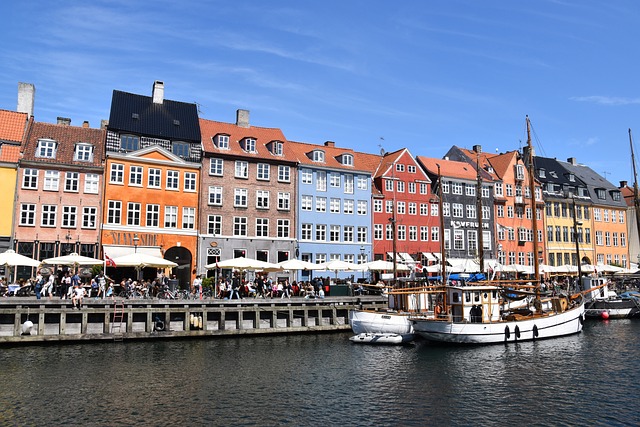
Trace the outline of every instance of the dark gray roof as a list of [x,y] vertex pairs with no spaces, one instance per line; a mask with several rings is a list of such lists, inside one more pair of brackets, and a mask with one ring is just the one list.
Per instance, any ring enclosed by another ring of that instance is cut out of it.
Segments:
[[164,100],[162,104],[153,103],[152,97],[140,95],[114,90],[112,100],[108,129],[119,132],[129,132],[137,135],[189,142],[201,142],[201,136],[196,103],[187,103],[169,100]]
[[[626,204],[619,189],[589,167],[582,164],[558,161],[564,167],[587,185],[593,203],[599,205],[626,208]],[[600,198],[598,193],[602,194],[603,192],[597,190],[604,190],[605,199]],[[614,192],[618,194],[619,200],[614,200],[613,196]]]

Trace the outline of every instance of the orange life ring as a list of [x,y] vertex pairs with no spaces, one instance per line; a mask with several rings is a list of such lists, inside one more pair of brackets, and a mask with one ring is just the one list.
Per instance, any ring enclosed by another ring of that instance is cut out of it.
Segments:
[[436,315],[437,315],[441,314],[442,310],[442,306],[440,305],[436,305],[434,311]]

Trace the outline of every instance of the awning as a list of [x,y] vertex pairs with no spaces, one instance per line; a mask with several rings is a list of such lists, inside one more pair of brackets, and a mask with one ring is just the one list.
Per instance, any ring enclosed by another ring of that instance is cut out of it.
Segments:
[[[405,263],[410,264],[415,264],[416,262],[408,253],[400,252],[398,252],[398,260]],[[388,252],[387,254],[392,260],[393,258],[393,252]]]
[[423,257],[427,259],[427,260],[431,262],[435,262],[439,261],[439,258],[437,256],[430,252],[422,252]]
[[104,254],[111,258],[115,258],[131,254],[136,252],[161,258],[163,258],[162,254],[159,247],[153,246],[137,246],[137,248],[133,246],[125,246],[107,245],[103,245]]

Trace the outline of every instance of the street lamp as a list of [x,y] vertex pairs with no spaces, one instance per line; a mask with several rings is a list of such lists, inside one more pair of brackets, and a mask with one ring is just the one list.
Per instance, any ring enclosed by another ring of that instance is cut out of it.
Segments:
[[137,253],[137,248],[139,240],[140,240],[137,233],[135,233],[133,238],[134,248],[134,253]]
[[69,230],[67,233],[65,237],[66,242],[65,252],[67,252],[67,254],[71,252],[70,247],[70,242],[72,239],[72,237]]
[[[365,255],[365,251],[366,249],[364,245],[361,245],[360,248],[361,257],[360,258],[360,264],[364,263],[366,262]],[[364,270],[362,270],[362,278],[364,282]]]

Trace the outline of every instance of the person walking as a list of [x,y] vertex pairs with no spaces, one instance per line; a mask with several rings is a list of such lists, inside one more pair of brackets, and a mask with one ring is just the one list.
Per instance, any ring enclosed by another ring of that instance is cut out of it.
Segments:
[[202,280],[200,275],[197,275],[193,282],[194,290],[195,294],[198,299],[202,299]]

